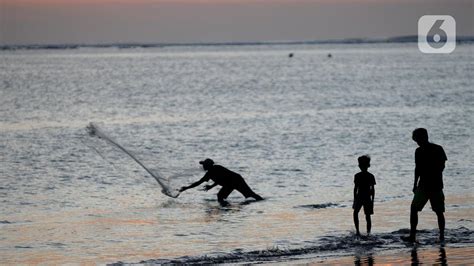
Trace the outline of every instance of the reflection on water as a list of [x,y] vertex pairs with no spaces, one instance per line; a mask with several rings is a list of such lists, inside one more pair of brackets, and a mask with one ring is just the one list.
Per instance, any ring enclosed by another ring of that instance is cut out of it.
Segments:
[[367,256],[363,256],[357,255],[355,256],[354,265],[360,266],[361,265],[366,265],[370,266],[374,265],[374,257],[373,259],[372,254],[371,254]]
[[[414,265],[425,264],[448,265],[448,262],[445,248],[442,246],[436,249],[420,249],[417,245],[411,249],[410,258],[402,256],[402,254],[391,255],[387,256],[375,255],[372,252],[368,254],[360,254],[360,252],[356,252],[354,256],[354,265],[360,266],[361,265],[368,265],[368,266],[376,264],[376,259],[378,264],[409,264]],[[453,256],[457,256],[458,252],[453,252]],[[338,263],[341,262],[344,264],[344,260],[338,261]],[[462,257],[460,261],[463,261]]]
[[447,260],[445,248],[441,246],[437,255],[435,251],[427,252],[423,252],[423,256],[419,256],[418,253],[418,247],[414,247],[411,252],[411,261],[412,265],[416,265],[424,263],[430,264],[434,264],[447,265]]
[[439,258],[436,262],[442,264],[442,265],[446,265],[448,264],[445,250],[442,246],[440,249]]

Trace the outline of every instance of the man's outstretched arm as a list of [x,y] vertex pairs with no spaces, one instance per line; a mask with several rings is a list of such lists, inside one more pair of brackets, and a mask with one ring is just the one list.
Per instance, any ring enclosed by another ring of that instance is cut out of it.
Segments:
[[205,178],[201,178],[200,180],[196,182],[191,184],[191,185],[188,186],[184,186],[178,191],[182,192],[184,191],[195,187],[198,186],[204,182],[207,181]]
[[218,184],[214,182],[212,185],[206,185],[204,188],[205,191],[207,191],[211,189],[217,185]]

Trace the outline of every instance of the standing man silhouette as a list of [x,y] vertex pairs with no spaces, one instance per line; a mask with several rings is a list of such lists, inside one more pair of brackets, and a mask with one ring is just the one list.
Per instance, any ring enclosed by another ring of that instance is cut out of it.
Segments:
[[439,230],[439,240],[444,242],[445,217],[444,219],[445,206],[444,202],[445,198],[443,192],[443,178],[442,174],[445,167],[445,161],[447,161],[447,157],[442,147],[428,141],[428,133],[426,129],[422,128],[418,128],[413,131],[412,139],[419,145],[415,152],[415,165],[414,185],[413,189],[414,195],[411,205],[410,218],[410,235],[406,237],[402,237],[403,240],[410,242],[416,242],[416,229],[418,222],[418,212],[421,211],[429,199],[433,211],[437,214]]

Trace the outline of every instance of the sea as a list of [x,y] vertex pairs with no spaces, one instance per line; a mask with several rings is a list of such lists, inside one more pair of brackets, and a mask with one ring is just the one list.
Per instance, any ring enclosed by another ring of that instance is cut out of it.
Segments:
[[[474,43],[459,43],[452,54],[424,54],[419,51],[416,43],[359,43],[355,44],[239,45],[192,45],[157,47],[80,47],[76,49],[25,49],[0,51],[0,264],[77,264],[270,263],[281,264],[382,262],[387,263],[474,263],[474,141],[474,52]],[[412,245],[402,242],[400,236],[408,234],[410,205],[413,195],[415,142],[411,138],[412,130],[425,127],[432,142],[442,145],[448,157],[444,174],[444,192],[446,199],[446,241],[439,244],[437,220],[429,205],[420,213],[418,244]],[[206,192],[199,187],[185,191],[176,198],[166,196],[154,178],[126,154],[103,140],[89,135],[86,129],[91,122],[96,123],[107,135],[136,156],[146,167],[166,178],[173,191],[198,180],[205,174],[198,162],[207,158],[242,175],[251,188],[266,200],[255,202],[234,191],[228,198],[229,206],[221,207],[216,199],[219,186]],[[375,202],[371,236],[366,236],[364,211],[359,214],[362,237],[356,237],[352,216],[354,175],[359,172],[357,157],[366,154],[371,156],[370,172],[376,177]]]

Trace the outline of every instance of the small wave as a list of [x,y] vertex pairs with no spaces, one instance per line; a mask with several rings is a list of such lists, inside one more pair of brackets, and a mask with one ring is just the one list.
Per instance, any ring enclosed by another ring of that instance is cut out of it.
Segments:
[[0,224],[12,224],[12,222],[5,220],[1,221],[0,220]]
[[53,243],[46,244],[49,246],[60,248],[66,247],[68,245],[61,243],[57,242],[53,242]]
[[321,204],[313,204],[301,205],[295,206],[295,208],[299,208],[316,209],[321,209],[333,207],[339,207],[342,205],[335,203],[325,203]]
[[[401,240],[401,236],[405,236],[409,233],[409,229],[402,229],[388,233],[380,233],[365,237],[357,237],[352,233],[348,235],[339,235],[325,236],[320,238],[311,245],[300,248],[287,249],[277,248],[262,250],[250,251],[246,252],[241,249],[237,249],[232,252],[217,255],[187,256],[171,259],[155,259],[138,262],[142,264],[206,264],[231,263],[274,262],[281,262],[304,255],[319,254],[323,255],[325,254],[350,252],[357,248],[370,249],[394,249],[407,247],[407,243]],[[464,226],[456,229],[446,229],[446,244],[473,244],[474,232]],[[437,244],[438,230],[419,230],[419,239],[422,245],[432,245]],[[110,265],[122,265],[127,263],[122,262],[118,262]]]
[[304,171],[302,169],[294,168],[277,168],[279,169],[274,169],[275,172],[300,172]]

